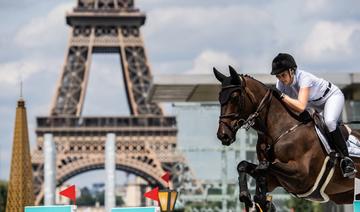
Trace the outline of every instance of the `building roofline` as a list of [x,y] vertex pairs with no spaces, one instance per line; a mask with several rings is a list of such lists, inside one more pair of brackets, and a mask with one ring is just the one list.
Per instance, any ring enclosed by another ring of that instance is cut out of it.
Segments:
[[[153,102],[208,102],[217,101],[220,84],[212,74],[197,74],[193,75],[187,74],[177,75],[171,74],[173,75],[157,75],[153,76],[153,80],[148,99]],[[321,73],[316,75],[333,83],[342,89],[355,85],[360,85],[360,73],[329,73]],[[276,78],[268,74],[251,74],[251,76],[265,84],[272,85],[276,84]]]

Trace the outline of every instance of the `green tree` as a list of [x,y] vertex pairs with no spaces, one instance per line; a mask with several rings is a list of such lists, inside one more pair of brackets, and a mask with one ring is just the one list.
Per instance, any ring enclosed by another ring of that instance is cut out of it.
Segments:
[[0,181],[0,211],[5,211],[7,198],[7,182],[5,181]]
[[293,197],[291,197],[286,203],[289,208],[293,208],[296,211],[305,211],[318,212],[322,212],[322,209],[320,204],[316,203],[314,203],[310,201],[304,199]]
[[99,202],[100,206],[104,206],[105,198],[105,191],[100,191],[102,192],[96,192],[95,197],[96,202]]
[[116,206],[123,206],[125,202],[124,201],[122,197],[120,196],[116,196]]
[[76,201],[77,205],[82,206],[93,206],[95,205],[95,201],[96,201],[94,197],[91,194],[90,190],[86,187],[85,187],[80,190],[81,191],[81,195]]

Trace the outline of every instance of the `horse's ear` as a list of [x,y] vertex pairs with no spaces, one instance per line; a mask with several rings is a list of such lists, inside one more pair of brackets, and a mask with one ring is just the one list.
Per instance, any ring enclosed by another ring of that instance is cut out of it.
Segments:
[[214,67],[213,66],[213,71],[216,78],[221,82],[223,82],[223,80],[227,77],[221,73]]
[[232,85],[233,84],[241,84],[241,81],[237,72],[236,71],[233,67],[229,65],[229,70],[231,78]]
[[236,73],[237,76],[237,73],[235,69],[230,65],[229,66],[229,70],[231,74]]

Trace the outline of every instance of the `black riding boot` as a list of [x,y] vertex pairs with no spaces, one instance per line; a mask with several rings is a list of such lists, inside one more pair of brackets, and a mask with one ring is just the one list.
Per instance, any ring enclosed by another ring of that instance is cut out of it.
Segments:
[[337,150],[340,154],[342,159],[341,158],[340,166],[344,177],[353,178],[354,178],[357,171],[355,167],[354,163],[350,157],[349,156],[348,150],[344,139],[342,135],[341,131],[339,127],[337,127],[334,131],[330,132],[330,135],[333,143]]

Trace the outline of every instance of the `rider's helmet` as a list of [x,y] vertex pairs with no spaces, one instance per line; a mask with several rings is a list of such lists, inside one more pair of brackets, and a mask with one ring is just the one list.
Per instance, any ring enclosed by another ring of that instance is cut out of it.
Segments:
[[291,69],[296,69],[297,67],[297,65],[294,58],[289,54],[285,53],[280,53],[273,59],[272,64],[272,68],[271,75],[276,75],[281,73],[284,71]]

